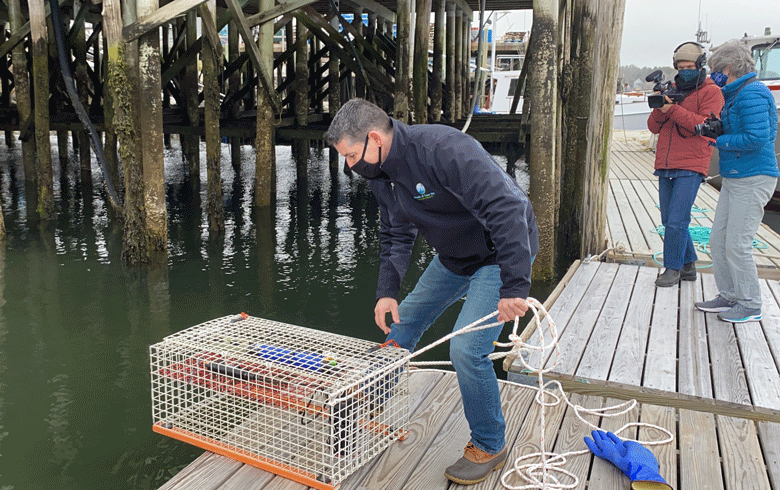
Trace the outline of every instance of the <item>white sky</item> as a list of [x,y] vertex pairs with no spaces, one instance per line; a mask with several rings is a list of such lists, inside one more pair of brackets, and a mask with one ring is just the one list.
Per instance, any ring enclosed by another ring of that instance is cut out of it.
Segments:
[[[716,46],[728,40],[741,37],[746,33],[750,35],[764,35],[764,27],[770,27],[773,34],[780,34],[780,0],[626,0],[620,65],[634,64],[640,67],[671,66],[673,50],[684,41],[694,41],[700,17],[703,30],[708,32],[710,41],[706,46]],[[494,29],[499,36],[508,31],[529,31],[532,23],[532,11],[516,11],[503,16],[500,12]],[[479,19],[476,12],[475,20]]]

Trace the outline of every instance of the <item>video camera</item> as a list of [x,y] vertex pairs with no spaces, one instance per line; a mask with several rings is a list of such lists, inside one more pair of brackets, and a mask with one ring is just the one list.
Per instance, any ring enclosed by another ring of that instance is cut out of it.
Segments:
[[666,104],[665,96],[668,96],[672,101],[672,103],[679,103],[683,101],[687,94],[679,92],[676,89],[670,81],[663,82],[664,76],[662,70],[657,70],[647,75],[645,80],[648,82],[655,82],[654,91],[661,94],[648,95],[648,104],[650,108],[659,108]]

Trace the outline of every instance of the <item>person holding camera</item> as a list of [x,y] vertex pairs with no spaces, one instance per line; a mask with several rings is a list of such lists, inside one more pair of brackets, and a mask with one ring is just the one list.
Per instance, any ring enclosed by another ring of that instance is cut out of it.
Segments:
[[692,207],[700,185],[707,174],[713,150],[706,139],[696,134],[695,128],[713,113],[719,114],[724,104],[723,95],[715,83],[706,76],[706,54],[702,46],[694,42],[686,42],[677,47],[673,55],[673,65],[677,72],[674,87],[664,97],[666,104],[653,110],[648,118],[647,125],[651,132],[658,135],[655,163],[655,174],[659,179],[659,199],[662,223],[664,227],[663,263],[665,270],[656,280],[656,287],[669,287],[677,285],[680,280],[695,281],[697,276],[695,265],[698,258],[689,231]]
[[757,80],[754,59],[746,46],[735,40],[726,43],[715,50],[709,64],[713,72],[711,77],[722,89],[726,101],[721,120],[713,119],[702,125],[700,133],[704,136],[714,139],[713,145],[718,148],[722,185],[710,237],[714,274],[719,293],[714,299],[694,304],[700,311],[716,312],[722,321],[737,323],[761,320],[761,292],[752,250],[753,239],[764,215],[764,207],[774,193],[780,173],[774,147],[778,124],[777,109],[772,95],[767,86]]

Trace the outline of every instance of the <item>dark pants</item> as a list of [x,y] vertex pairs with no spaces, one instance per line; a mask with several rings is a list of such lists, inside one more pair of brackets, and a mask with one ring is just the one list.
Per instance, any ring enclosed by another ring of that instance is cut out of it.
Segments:
[[698,259],[689,231],[689,227],[691,219],[691,210],[701,183],[703,179],[699,173],[691,176],[671,177],[659,177],[659,194],[661,218],[664,229],[664,242],[663,257],[664,267],[668,269],[680,270],[684,264],[694,262]]

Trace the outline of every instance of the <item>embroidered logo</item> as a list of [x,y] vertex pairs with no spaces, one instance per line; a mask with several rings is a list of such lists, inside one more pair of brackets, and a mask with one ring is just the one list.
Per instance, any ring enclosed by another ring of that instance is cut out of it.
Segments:
[[423,200],[428,199],[436,195],[434,192],[426,192],[425,186],[421,183],[417,183],[415,188],[419,195],[414,196],[414,199],[419,200]]

